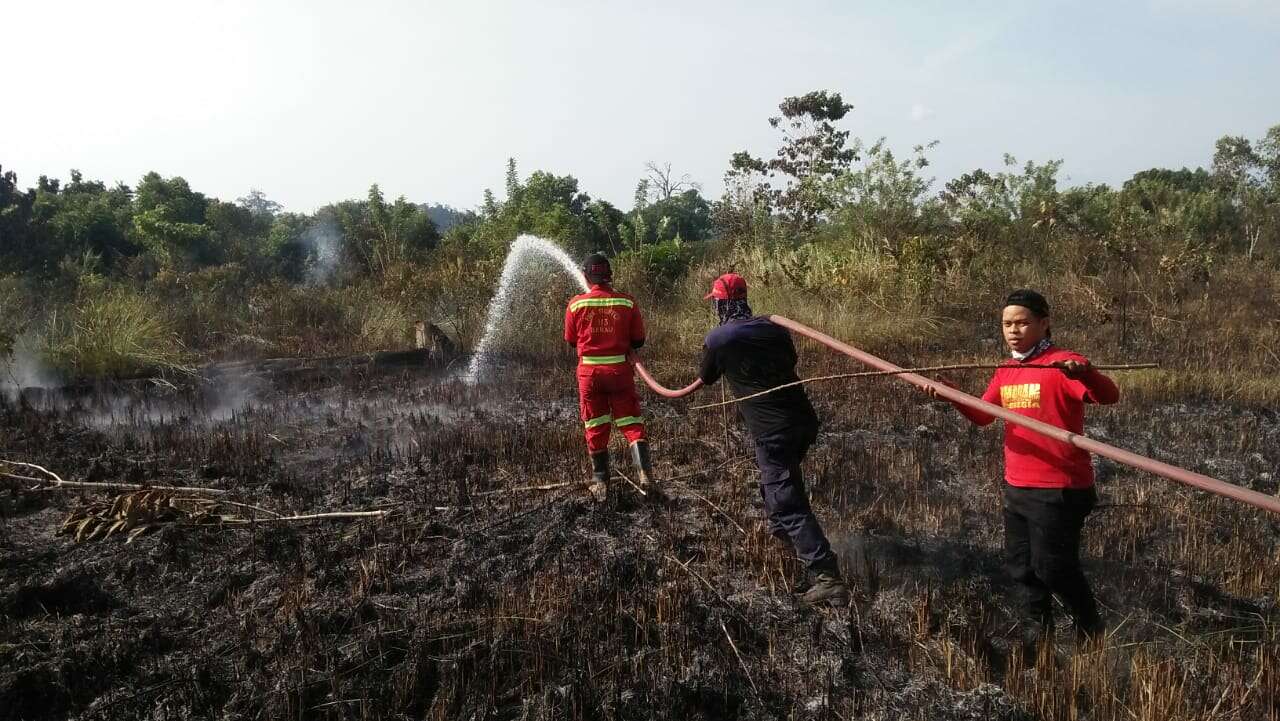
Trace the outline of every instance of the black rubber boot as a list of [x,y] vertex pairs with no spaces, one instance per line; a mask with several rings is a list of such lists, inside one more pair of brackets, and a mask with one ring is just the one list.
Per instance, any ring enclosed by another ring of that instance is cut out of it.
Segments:
[[1024,662],[1029,665],[1034,665],[1039,657],[1040,648],[1046,645],[1053,646],[1055,633],[1055,620],[1051,607],[1040,608],[1032,607],[1023,616],[1019,624],[1018,631]]
[[837,557],[832,554],[809,569],[812,585],[802,596],[802,600],[808,605],[817,606],[848,607],[851,598],[848,588],[840,574]]
[[1091,614],[1075,618],[1074,623],[1077,643],[1094,643],[1103,640],[1106,634],[1106,626],[1104,621],[1098,613],[1095,604]]
[[648,443],[643,439],[630,444],[631,456],[633,465],[637,470],[637,484],[644,493],[653,500],[662,500],[664,496],[653,475]]
[[590,454],[592,466],[592,477],[589,489],[592,496],[598,501],[607,501],[608,487],[611,475],[608,450]]

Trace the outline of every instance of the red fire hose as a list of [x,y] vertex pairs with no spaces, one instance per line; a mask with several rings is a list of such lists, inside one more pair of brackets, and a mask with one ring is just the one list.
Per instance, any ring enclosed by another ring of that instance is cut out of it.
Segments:
[[[893,376],[920,388],[932,388],[938,395],[951,401],[983,412],[1084,450],[1157,475],[1247,504],[1280,515],[1280,499],[1121,449],[1009,411],[963,392],[912,373],[903,373]],[[781,316],[770,315],[769,320],[873,367],[885,371],[900,371],[900,367],[858,349],[802,324]],[[638,362],[635,367],[645,382],[656,392],[667,397],[681,397],[693,392],[702,385],[700,379],[681,390],[668,389],[655,382]]]
[[696,378],[692,383],[685,387],[680,389],[671,389],[661,385],[650,375],[645,367],[640,362],[636,361],[634,365],[635,369],[647,385],[655,392],[662,396],[669,398],[680,398],[690,394],[702,387],[703,383],[700,378]]

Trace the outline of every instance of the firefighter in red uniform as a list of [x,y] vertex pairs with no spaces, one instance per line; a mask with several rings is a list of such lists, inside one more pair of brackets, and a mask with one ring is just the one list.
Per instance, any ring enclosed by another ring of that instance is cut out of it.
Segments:
[[564,340],[576,348],[579,358],[577,373],[581,413],[593,472],[591,493],[599,499],[605,498],[610,477],[608,446],[611,426],[617,426],[630,444],[632,460],[639,473],[639,486],[647,492],[656,491],[652,476],[648,445],[633,378],[633,367],[627,356],[633,350],[641,347],[645,339],[645,328],[639,308],[631,296],[615,291],[611,286],[611,267],[607,258],[599,253],[586,257],[583,272],[590,286],[590,291],[571,298],[565,313]]

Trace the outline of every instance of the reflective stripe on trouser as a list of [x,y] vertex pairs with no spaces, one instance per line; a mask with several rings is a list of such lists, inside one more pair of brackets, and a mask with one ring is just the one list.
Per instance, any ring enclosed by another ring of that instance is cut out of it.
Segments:
[[577,375],[579,387],[581,417],[589,452],[594,453],[607,449],[612,426],[616,425],[630,443],[645,439],[645,429],[635,388],[632,369],[629,364],[615,365],[579,366]]

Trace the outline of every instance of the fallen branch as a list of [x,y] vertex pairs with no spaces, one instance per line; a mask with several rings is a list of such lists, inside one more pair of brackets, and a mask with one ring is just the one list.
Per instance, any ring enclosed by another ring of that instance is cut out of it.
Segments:
[[620,476],[622,478],[636,490],[642,497],[646,497],[648,494],[639,486],[635,483],[628,477],[620,471],[615,471],[616,475]]
[[746,676],[757,697],[759,696],[759,691],[736,645],[728,631],[726,626],[721,619],[720,625]]
[[61,489],[98,489],[131,491],[150,490],[159,490],[173,492],[219,494],[226,494],[225,490],[208,488],[159,485],[149,485],[105,482],[101,483],[65,481],[47,487],[32,489],[42,491],[51,491]]
[[[890,371],[872,371],[837,374],[807,378],[774,387],[749,395],[721,402],[691,406],[688,410],[697,410],[713,408],[735,404],[783,389],[813,382],[843,379],[891,376],[900,374],[968,370],[990,370],[1008,366],[994,364],[954,364],[901,369]],[[1092,369],[1110,371],[1147,369],[1158,368],[1160,364],[1152,363],[1119,365],[1091,365]],[[1051,369],[1059,366],[1044,364],[1020,364],[1017,368]]]
[[0,476],[44,483],[52,481],[52,485],[36,488],[31,490],[47,491],[59,489],[103,489],[137,491],[142,490],[156,490],[193,493],[226,494],[226,490],[197,487],[134,484],[107,482],[86,482],[66,481],[57,474],[37,464],[0,459],[0,464],[33,469],[46,474],[49,478],[41,479],[0,472]]
[[6,459],[0,459],[0,464],[10,465],[35,469],[44,473],[48,476],[53,478],[56,483],[60,484],[66,483],[63,479],[55,473],[41,466],[34,464],[24,462],[10,461]]
[[728,520],[741,531],[744,536],[750,534],[741,525],[722,509],[710,500],[685,486],[685,490],[697,498],[705,502]]
[[501,489],[471,494],[477,496],[501,495],[521,492],[553,490],[575,486],[579,486],[586,487],[589,483],[578,481],[568,482],[536,486],[528,486],[505,489]]
[[301,522],[316,520],[332,520],[362,518],[384,517],[392,513],[391,509],[372,511],[330,512],[278,517],[266,519],[246,519],[234,517],[224,517],[221,522],[228,525],[240,525],[274,523]]
[[703,583],[724,606],[745,622],[750,623],[749,619],[731,603],[711,584],[702,576],[695,571],[686,563],[673,556],[664,554],[665,558],[675,563],[685,571]]
[[[279,513],[254,505],[224,500],[219,500],[218,503],[222,504],[256,511],[267,514],[276,519],[283,517]],[[185,498],[175,498],[174,501],[201,501],[207,499]]]
[[[247,527],[259,524],[305,522],[321,520],[342,520],[386,517],[395,509],[365,511],[331,512],[289,516],[283,516],[257,506],[218,499],[182,497],[160,489],[147,489],[121,494],[111,499],[99,499],[81,505],[68,515],[59,531],[59,535],[71,535],[76,542],[107,538],[118,532],[130,543],[141,535],[169,526],[200,527],[208,528]],[[273,516],[268,518],[249,518],[223,513],[225,506],[249,509]]]

